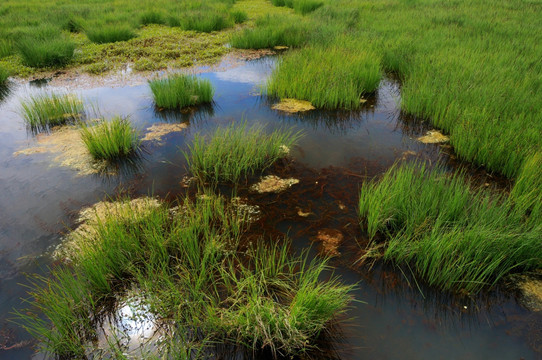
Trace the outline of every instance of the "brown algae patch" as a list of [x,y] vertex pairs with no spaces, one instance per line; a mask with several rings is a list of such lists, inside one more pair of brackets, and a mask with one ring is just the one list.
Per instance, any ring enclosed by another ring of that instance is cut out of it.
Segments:
[[344,237],[342,233],[338,230],[334,229],[321,229],[313,239],[313,241],[316,241],[320,243],[320,249],[323,254],[330,256],[335,256],[340,255],[338,248],[343,241]]
[[80,225],[66,236],[64,240],[57,248],[54,252],[54,257],[60,259],[71,259],[73,255],[78,253],[80,248],[89,242],[93,242],[99,225],[110,219],[118,221],[136,221],[141,219],[150,214],[152,210],[157,208],[163,204],[155,198],[146,197],[142,197],[131,200],[109,201],[101,201],[89,207],[83,208],[79,213],[77,221]]
[[106,170],[108,164],[104,161],[98,161],[94,160],[85,145],[81,139],[80,128],[73,126],[54,127],[50,133],[37,134],[36,139],[36,144],[29,148],[23,149],[13,153],[14,156],[38,154],[41,153],[46,153],[59,154],[52,160],[61,166],[72,168],[77,171],[80,176],[100,173]]
[[449,137],[444,135],[440,132],[436,130],[430,130],[423,136],[418,138],[417,140],[423,143],[428,144],[445,143],[449,141]]
[[316,108],[308,101],[285,98],[278,103],[272,106],[272,109],[289,113],[305,112],[306,111],[314,110]]
[[523,276],[521,280],[518,282],[518,286],[523,296],[523,302],[525,306],[534,311],[542,312],[542,279],[538,279],[525,276]]
[[146,129],[145,135],[142,139],[142,141],[154,141],[160,144],[163,137],[168,134],[176,132],[180,132],[187,128],[187,125],[183,123],[174,124],[164,123],[157,123],[159,124],[154,124]]
[[287,189],[293,185],[298,184],[300,180],[292,178],[283,179],[274,175],[270,175],[262,178],[260,182],[251,186],[250,190],[260,193],[268,193],[272,192],[276,193],[281,192]]

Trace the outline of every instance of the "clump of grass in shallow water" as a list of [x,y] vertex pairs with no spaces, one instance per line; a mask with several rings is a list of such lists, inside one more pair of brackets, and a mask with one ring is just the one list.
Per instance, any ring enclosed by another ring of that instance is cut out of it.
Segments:
[[135,33],[130,27],[126,26],[101,26],[96,28],[87,30],[86,34],[89,39],[93,42],[99,44],[109,43],[113,43],[121,41],[126,41],[136,37]]
[[214,91],[209,80],[199,79],[195,76],[179,74],[170,76],[167,78],[153,80],[149,81],[149,85],[153,94],[155,103],[159,108],[172,109],[177,109],[193,105],[208,103],[212,101]]
[[81,130],[81,137],[87,148],[95,160],[112,160],[129,156],[137,152],[139,145],[138,133],[133,128],[128,120],[117,116],[111,120],[102,122],[97,125],[90,126],[83,124]]
[[22,114],[28,126],[34,130],[45,130],[53,126],[61,125],[79,120],[82,116],[84,112],[84,108],[82,100],[78,97],[72,94],[67,94],[59,95],[52,93],[32,96],[27,100],[21,103]]
[[[31,333],[41,340],[45,348],[55,351],[57,356],[73,356],[84,352],[87,339],[92,339],[95,334],[93,320],[97,311],[119,291],[128,288],[138,288],[154,318],[172,325],[174,334],[197,334],[213,341],[241,344],[253,350],[267,348],[276,353],[291,355],[305,352],[314,347],[314,341],[338,315],[344,312],[352,299],[350,293],[352,287],[341,284],[335,275],[325,282],[319,280],[329,268],[323,261],[307,261],[307,253],[299,257],[290,255],[288,242],[267,247],[263,242],[240,252],[242,236],[248,225],[244,214],[220,197],[207,193],[195,200],[183,199],[174,211],[155,201],[137,202],[125,201],[105,207],[105,212],[97,212],[93,222],[72,234],[69,250],[72,266],[70,270],[61,270],[48,282],[36,285],[35,308],[19,314],[20,320]],[[38,321],[31,314],[37,309],[55,324],[51,329],[45,321]],[[169,335],[162,345],[168,350],[176,341],[191,341]]]
[[43,39],[29,37],[21,40],[18,44],[18,50],[22,58],[23,64],[34,68],[55,67],[61,67],[66,65],[72,60],[75,48],[75,44],[70,40],[62,37]]
[[448,290],[465,292],[476,292],[484,287],[493,285],[512,271],[535,269],[542,266],[542,229],[530,216],[514,199],[495,195],[485,190],[472,190],[461,175],[448,175],[442,169],[428,170],[425,165],[410,164],[392,168],[380,180],[363,184],[360,197],[359,211],[370,237],[375,242],[379,233],[385,240],[384,259],[410,265],[415,273],[430,284]]
[[360,100],[363,94],[370,93],[376,90],[380,82],[382,73],[379,59],[372,51],[361,49],[354,51],[348,46],[335,45],[331,47],[311,47],[286,54],[278,64],[267,84],[267,95],[283,98],[292,98],[310,101],[315,107],[331,109],[341,108],[348,109],[354,109],[360,107]]
[[185,153],[190,171],[195,176],[203,180],[224,181],[236,182],[245,176],[253,174],[257,171],[262,171],[286,155],[285,149],[290,148],[300,137],[300,133],[295,133],[290,130],[276,130],[269,134],[258,126],[253,126],[247,129],[246,123],[239,125],[234,125],[224,128],[218,128],[209,140],[205,140],[202,136],[196,135],[193,143],[189,148],[189,152]]

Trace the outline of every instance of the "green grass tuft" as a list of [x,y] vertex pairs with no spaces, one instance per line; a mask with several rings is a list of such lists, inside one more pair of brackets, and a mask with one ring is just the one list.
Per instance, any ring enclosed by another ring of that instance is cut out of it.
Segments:
[[190,171],[193,175],[203,180],[224,181],[238,182],[242,177],[254,174],[267,168],[277,160],[285,156],[284,147],[290,148],[300,137],[300,133],[295,133],[289,130],[276,130],[269,134],[264,131],[262,127],[254,126],[247,129],[246,123],[237,126],[233,124],[229,127],[217,129],[209,140],[197,135],[185,156],[188,162]]
[[7,70],[1,67],[0,68],[0,86],[3,86],[6,82],[10,75],[10,72]]
[[84,108],[82,100],[73,94],[61,95],[52,94],[44,94],[35,96],[31,96],[29,100],[21,102],[21,112],[28,126],[34,130],[46,130],[51,127],[77,121],[81,118],[84,112]]
[[486,190],[471,190],[463,175],[450,175],[439,169],[429,170],[425,165],[407,164],[390,169],[380,180],[364,184],[360,193],[359,213],[372,241],[383,238],[385,242],[384,258],[400,264],[408,264],[416,274],[430,284],[446,290],[461,292],[476,292],[485,287],[490,287],[508,274],[515,271],[536,269],[542,266],[542,229],[535,219],[525,209],[526,202],[520,200],[523,190],[511,198],[495,195]]
[[145,25],[154,24],[163,25],[167,23],[166,18],[162,12],[152,10],[150,11],[144,12],[140,17],[139,21],[141,25]]
[[104,121],[97,125],[90,126],[83,124],[81,130],[81,137],[83,141],[93,158],[97,160],[114,160],[132,155],[138,151],[139,145],[138,133],[133,128],[128,120],[117,116],[109,121]]
[[7,39],[0,39],[0,58],[6,57],[12,54],[13,52],[13,45],[11,41]]
[[113,43],[123,41],[127,41],[137,36],[131,28],[127,26],[100,26],[100,27],[92,29],[87,30],[86,34],[89,39],[93,42],[98,44]]
[[23,63],[28,66],[36,68],[55,67],[61,67],[67,65],[72,60],[75,48],[75,44],[71,40],[60,37],[56,38],[47,39],[31,38],[23,38],[18,44],[18,50],[22,58]]
[[200,32],[208,32],[219,31],[233,26],[234,22],[228,15],[227,13],[223,13],[216,11],[209,10],[207,11],[195,11],[184,14],[181,18],[181,27],[187,30],[192,30]]
[[230,16],[231,16],[235,24],[240,24],[245,22],[248,18],[248,16],[246,12],[239,10],[235,10],[230,12]]
[[360,100],[363,94],[370,93],[377,89],[382,75],[379,58],[372,51],[361,49],[354,51],[350,47],[335,46],[331,47],[313,47],[305,48],[299,51],[286,54],[273,72],[267,84],[267,95],[283,98],[292,98],[309,101],[318,108],[337,109],[335,108],[354,109],[360,107]]
[[257,20],[255,29],[246,29],[232,36],[231,45],[236,48],[247,49],[257,49],[272,48],[276,46],[300,47],[306,44],[309,38],[311,32],[309,24],[294,17],[282,16],[267,16]]
[[158,79],[149,81],[149,85],[153,94],[156,106],[167,109],[177,109],[193,105],[203,104],[212,102],[214,91],[211,84],[208,80],[200,79],[194,76],[178,74],[179,75],[172,75],[166,78]]
[[275,6],[285,6],[291,8],[300,13],[304,15],[314,11],[323,5],[323,1],[315,0],[271,0],[272,4]]

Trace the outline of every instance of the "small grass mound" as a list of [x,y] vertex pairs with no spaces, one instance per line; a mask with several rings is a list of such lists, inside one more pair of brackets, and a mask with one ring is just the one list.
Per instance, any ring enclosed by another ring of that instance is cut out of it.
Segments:
[[61,67],[66,65],[72,60],[75,48],[75,44],[71,40],[60,37],[43,39],[39,38],[32,38],[28,37],[21,40],[18,44],[18,50],[22,58],[24,65],[35,68],[56,67]]
[[269,134],[260,127],[254,126],[247,129],[246,123],[239,125],[234,125],[224,128],[218,128],[210,139],[206,140],[200,136],[196,135],[193,143],[189,148],[189,152],[185,153],[191,174],[203,180],[236,182],[243,177],[254,174],[258,171],[262,171],[287,154],[285,150],[289,148],[300,138],[300,133],[295,133],[290,130],[276,130]]
[[140,144],[137,133],[133,128],[128,120],[117,116],[109,121],[105,121],[95,126],[82,125],[81,132],[81,137],[83,141],[93,158],[97,160],[112,160],[129,156],[137,152]]
[[461,292],[476,292],[487,286],[491,286],[513,271],[536,269],[542,267],[542,229],[531,216],[529,212],[519,194],[510,198],[495,195],[486,190],[472,190],[461,175],[448,175],[441,169],[430,170],[420,164],[408,164],[392,168],[380,180],[364,184],[360,194],[359,213],[372,241],[384,239],[386,247],[383,255],[385,259],[409,266],[428,283],[446,290]]
[[153,94],[156,106],[160,108],[171,109],[177,109],[200,104],[210,103],[213,97],[214,91],[210,81],[203,79],[199,79],[195,76],[179,74],[173,75],[166,78],[158,79],[149,81],[149,85]]
[[90,41],[98,44],[113,43],[123,41],[127,41],[137,36],[131,28],[127,26],[100,26],[100,27],[88,30],[86,34]]
[[22,114],[28,126],[33,130],[46,130],[53,126],[61,125],[79,120],[82,116],[84,112],[84,108],[82,100],[78,97],[72,94],[59,95],[53,93],[49,94],[44,94],[35,96],[31,96],[29,100],[21,102]]
[[294,17],[282,16],[267,16],[257,20],[255,29],[246,29],[241,32],[236,34],[232,37],[231,44],[233,47],[243,49],[257,49],[272,48],[276,46],[300,47],[307,43],[310,32],[310,25]]
[[206,11],[200,11],[190,12],[183,15],[180,21],[182,28],[186,30],[192,30],[200,32],[208,32],[219,31],[233,26],[234,22],[228,13],[224,13],[210,10]]
[[380,83],[382,73],[378,56],[370,51],[361,49],[355,51],[347,47],[334,46],[330,47],[313,47],[305,48],[299,51],[286,54],[273,72],[267,84],[267,95],[283,98],[292,98],[309,101],[317,108],[337,109],[335,108],[354,109],[360,107],[360,100],[363,94],[374,92]]
[[323,5],[323,2],[318,0],[273,0],[271,1],[274,6],[285,6],[294,9],[295,11],[304,15],[309,13],[317,9]]
[[146,25],[153,24],[163,25],[167,22],[166,18],[163,13],[156,11],[152,10],[144,13],[140,16],[140,24],[144,26]]
[[235,24],[239,24],[243,23],[248,19],[248,15],[246,12],[239,10],[235,10],[230,12],[230,15],[233,20]]
[[[152,201],[134,203],[126,201],[114,203],[92,216],[95,220],[70,235],[69,255],[72,267],[59,266],[50,278],[38,277],[34,284],[33,307],[17,314],[24,327],[39,340],[43,349],[59,357],[72,358],[82,357],[95,335],[105,305],[128,289],[136,289],[148,310],[157,323],[168,324],[160,341],[150,345],[158,359],[175,344],[184,344],[196,338],[243,345],[252,350],[268,349],[277,354],[296,355],[314,348],[316,339],[338,315],[344,313],[351,299],[351,286],[344,285],[332,274],[327,281],[320,281],[329,268],[324,261],[308,261],[306,252],[300,256],[290,256],[288,241],[270,246],[260,243],[243,249],[240,244],[247,225],[246,217],[222,198],[207,193],[196,200],[183,199],[174,210]],[[117,335],[122,335],[122,328],[119,333],[105,334],[112,353],[118,349]],[[36,313],[44,314],[47,320],[42,320]],[[130,353],[127,346],[120,353]],[[181,333],[187,337],[172,336]]]

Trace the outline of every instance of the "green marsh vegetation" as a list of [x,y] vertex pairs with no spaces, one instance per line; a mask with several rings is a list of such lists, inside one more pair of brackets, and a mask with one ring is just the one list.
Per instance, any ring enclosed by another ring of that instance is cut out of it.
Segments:
[[[110,203],[101,210],[94,208],[91,220],[70,235],[64,247],[71,263],[54,269],[52,277],[36,279],[31,307],[18,315],[23,326],[41,341],[42,348],[59,356],[82,356],[90,340],[95,338],[101,310],[109,302],[127,289],[137,289],[157,321],[174,327],[173,334],[186,333],[186,340],[175,336],[159,344],[158,353],[170,352],[178,341],[222,341],[243,345],[253,350],[265,348],[279,354],[295,355],[313,349],[315,337],[324,332],[331,321],[346,310],[351,299],[351,286],[344,286],[329,270],[325,261],[307,259],[307,253],[298,256],[290,255],[287,239],[268,245],[260,242],[256,245],[244,244],[243,235],[249,225],[244,214],[221,197],[207,193],[194,200],[180,199],[178,207],[170,209],[163,204],[149,199],[139,201]],[[36,311],[45,314],[46,319],[40,320],[34,315]],[[328,281],[320,280],[328,272]]]
[[362,95],[374,92],[380,83],[382,73],[380,61],[377,55],[371,50],[361,47],[355,50],[344,45],[338,46],[314,46],[305,48],[298,51],[286,54],[279,62],[267,83],[266,90],[268,95],[283,98],[292,98],[309,101],[318,108],[336,109],[337,108],[352,109],[359,108]]
[[302,135],[298,132],[284,129],[276,130],[267,134],[262,127],[255,125],[248,128],[245,122],[237,125],[233,124],[224,128],[219,128],[208,138],[196,134],[193,142],[185,154],[191,174],[203,181],[212,181],[216,183],[223,181],[228,181],[236,183],[244,177],[253,175],[264,170],[280,159],[286,156],[287,150],[296,143]]
[[153,94],[154,100],[157,107],[167,109],[178,109],[193,105],[204,104],[212,102],[214,90],[209,80],[200,79],[192,75],[176,74],[161,79],[157,79],[149,81],[149,85]]
[[321,7],[324,3],[323,1],[315,0],[270,0],[274,6],[285,6],[294,9],[295,11],[304,15],[309,13]]
[[[430,169],[424,164],[414,164],[397,165],[386,172],[381,179],[364,184],[360,193],[359,212],[373,245],[378,247],[384,242],[383,258],[408,267],[429,284],[446,290],[471,293],[493,285],[511,272],[537,269],[542,266],[542,226],[540,222],[540,203],[535,200],[538,195],[532,192],[540,192],[540,179],[522,177],[524,182],[518,182],[509,196],[495,194],[486,189],[472,189],[463,174],[450,175],[440,168]],[[522,170],[532,175],[533,168],[540,165],[540,156],[536,165],[528,166]]]
[[80,120],[84,114],[84,107],[82,99],[75,95],[69,94],[44,93],[32,96],[27,100],[21,101],[21,112],[28,126],[33,130],[47,130],[54,126],[63,125],[69,123],[73,123]]
[[1,67],[0,68],[0,86],[3,86],[6,82],[10,75],[9,71]]
[[101,26],[96,28],[92,28],[86,31],[88,38],[93,42],[97,44],[116,43],[114,42],[127,41],[137,36],[131,27],[127,26]]
[[113,160],[127,157],[137,153],[140,143],[138,132],[132,126],[128,119],[117,116],[112,119],[107,121],[103,121],[96,125],[87,125],[84,123],[81,124],[81,138],[87,148],[94,159],[99,160]]

